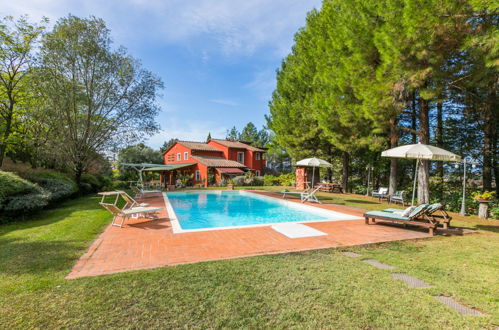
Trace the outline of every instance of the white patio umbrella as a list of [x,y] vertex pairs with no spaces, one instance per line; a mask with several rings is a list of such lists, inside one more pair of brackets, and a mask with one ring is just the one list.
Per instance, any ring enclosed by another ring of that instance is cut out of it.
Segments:
[[312,157],[314,158],[308,158],[301,160],[296,163],[296,165],[301,166],[313,167],[312,184],[313,186],[315,171],[315,167],[331,167],[332,165],[328,162],[324,160],[318,158]]
[[414,144],[402,146],[390,149],[383,151],[381,155],[382,157],[401,158],[416,159],[416,168],[414,178],[413,190],[412,199],[412,205],[414,205],[414,200],[415,196],[417,173],[419,164],[422,160],[443,161],[454,161],[458,162],[462,160],[460,156],[448,151],[441,148],[429,145],[418,143],[419,144]]

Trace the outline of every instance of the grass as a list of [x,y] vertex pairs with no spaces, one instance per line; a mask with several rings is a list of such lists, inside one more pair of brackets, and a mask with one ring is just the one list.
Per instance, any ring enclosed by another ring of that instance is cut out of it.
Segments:
[[[334,249],[201,263],[72,280],[63,279],[91,242],[111,219],[97,204],[98,198],[87,197],[65,203],[60,208],[43,212],[28,222],[0,226],[0,328],[146,328],[211,328],[230,327],[261,328],[266,327],[363,328],[495,328],[499,322],[498,279],[499,241],[496,223],[465,222],[468,226],[481,229],[478,234],[453,237],[437,237],[424,240],[357,247],[348,249],[396,266],[398,271],[418,277],[435,286],[430,289],[410,289],[403,283],[391,278],[390,271],[377,269],[356,259],[346,257]],[[431,296],[448,295],[461,302],[487,313],[486,317],[464,317],[446,308]],[[373,209],[372,200],[352,195],[327,197],[350,206],[366,205]]]

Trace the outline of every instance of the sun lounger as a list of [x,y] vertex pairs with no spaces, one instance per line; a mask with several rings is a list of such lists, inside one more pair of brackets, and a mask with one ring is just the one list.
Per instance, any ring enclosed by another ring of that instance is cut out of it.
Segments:
[[[431,217],[431,220],[440,222],[445,230],[450,227],[450,222],[453,218],[445,211],[445,207],[440,203],[435,203],[428,206],[428,207],[419,218],[421,220],[429,220]],[[382,212],[397,213],[401,214],[405,210],[401,209],[396,209],[390,208],[382,210]]]
[[302,194],[307,192],[308,191],[310,190],[308,189],[303,190],[305,191],[299,192],[285,191],[285,190],[280,192],[284,195],[282,195],[282,198],[285,199],[287,195],[293,195],[300,196],[300,198]]
[[[138,207],[126,209],[121,209],[116,206],[117,205],[105,203],[98,203],[102,206],[107,210],[114,216],[113,220],[112,225],[115,226],[123,227],[124,221],[125,223],[126,218],[131,217],[135,215],[140,216],[138,215],[143,215],[143,217],[151,219],[157,219],[157,212],[163,209],[162,208],[156,207]],[[120,225],[116,221],[120,216],[122,220]]]
[[124,208],[127,209],[137,207],[147,207],[150,205],[147,203],[139,203],[124,191],[117,191],[118,194],[122,197],[126,204]]
[[301,202],[303,203],[307,201],[311,202],[315,202],[321,204],[321,203],[315,194],[318,191],[322,188],[322,185],[318,185],[314,190],[307,192],[303,192],[301,196]]
[[438,225],[438,220],[433,219],[432,217],[427,217],[425,222],[425,220],[419,219],[422,217],[426,217],[426,213],[425,213],[430,206],[427,204],[421,204],[414,209],[408,216],[404,216],[403,214],[395,212],[375,211],[371,211],[364,213],[365,221],[366,224],[374,224],[377,220],[388,221],[405,225],[413,225],[428,228],[430,235],[434,235],[437,229]]
[[307,189],[301,192],[296,192],[282,191],[283,196],[282,196],[284,200],[287,195],[294,195],[299,196],[302,203],[307,202],[305,201],[321,203],[316,196],[315,193],[321,189],[322,185],[318,185],[314,190]]

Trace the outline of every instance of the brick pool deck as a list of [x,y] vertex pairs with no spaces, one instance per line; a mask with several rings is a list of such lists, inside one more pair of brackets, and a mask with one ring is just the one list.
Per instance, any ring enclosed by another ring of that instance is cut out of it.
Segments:
[[[109,225],[104,231],[92,244],[89,249],[78,261],[66,278],[102,275],[140,269],[145,269],[196,262],[292,252],[315,249],[342,247],[391,241],[423,238],[430,237],[427,232],[412,228],[408,229],[389,225],[366,225],[363,220],[338,221],[306,223],[306,225],[328,234],[324,236],[301,238],[289,238],[273,230],[270,226],[183,233],[173,233],[161,194],[156,194],[144,200],[154,206],[163,207],[159,219],[150,221],[143,219],[130,219],[123,228]],[[364,211],[359,209],[337,205],[324,205],[310,204],[319,207],[361,217]],[[279,198],[281,195],[260,191],[257,193]]]

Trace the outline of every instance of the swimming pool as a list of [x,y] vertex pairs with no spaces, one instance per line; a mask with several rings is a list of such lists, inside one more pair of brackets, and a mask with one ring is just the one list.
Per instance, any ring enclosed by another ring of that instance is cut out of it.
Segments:
[[287,222],[308,222],[350,220],[355,220],[361,218],[341,213],[310,206],[245,191],[191,191],[189,192],[175,192],[163,194],[174,232],[196,231],[265,225]]

